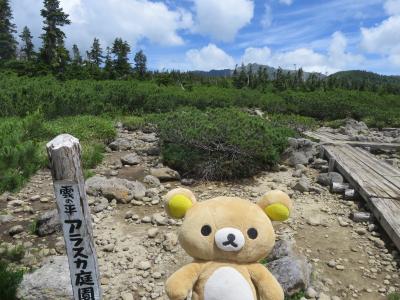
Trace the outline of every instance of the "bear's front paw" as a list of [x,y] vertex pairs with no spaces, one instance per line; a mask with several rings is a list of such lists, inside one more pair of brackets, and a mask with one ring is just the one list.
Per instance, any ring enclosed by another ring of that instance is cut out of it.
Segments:
[[174,288],[166,286],[166,292],[170,300],[186,300],[189,294],[189,293],[187,290]]

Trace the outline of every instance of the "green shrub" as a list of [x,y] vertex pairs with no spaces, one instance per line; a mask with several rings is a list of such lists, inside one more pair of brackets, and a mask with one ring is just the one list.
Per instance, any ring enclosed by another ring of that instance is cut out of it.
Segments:
[[388,300],[400,300],[400,293],[396,292],[392,293],[388,295]]
[[297,115],[289,114],[272,114],[267,116],[273,125],[282,126],[288,127],[298,132],[301,132],[309,130],[313,130],[317,128],[319,124],[318,123],[314,118]]
[[192,108],[178,110],[177,112],[159,115],[153,115],[149,119],[157,124],[160,136],[162,156],[165,163],[181,172],[185,176],[190,176],[210,180],[232,179],[250,176],[264,169],[277,163],[286,146],[288,137],[293,135],[293,131],[284,127],[274,126],[270,123],[260,118],[249,115],[236,109],[214,109],[203,112]]
[[305,298],[305,292],[303,291],[301,291],[291,296],[285,296],[285,300],[299,300],[303,298]]
[[144,118],[140,116],[123,116],[123,117],[119,119],[122,123],[125,128],[132,131],[136,130],[141,129],[146,125],[145,118]]
[[52,121],[46,121],[41,113],[37,112],[24,118],[0,118],[0,193],[7,190],[14,191],[21,187],[31,175],[47,164],[48,160],[45,148],[45,144],[56,136],[63,133],[68,133],[80,139],[82,147],[83,168],[93,168],[103,160],[104,144],[110,142],[115,137],[116,132],[111,119],[93,116],[81,116],[60,118]]
[[10,266],[6,261],[0,260],[0,299],[11,300],[16,299],[16,294],[18,286],[21,282],[23,277],[23,270],[13,270]]

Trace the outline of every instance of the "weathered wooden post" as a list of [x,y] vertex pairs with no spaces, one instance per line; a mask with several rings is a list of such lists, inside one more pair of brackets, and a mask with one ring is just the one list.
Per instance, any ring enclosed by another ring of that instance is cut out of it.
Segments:
[[102,300],[99,271],[96,253],[93,240],[93,236],[90,212],[86,197],[84,178],[81,165],[81,148],[78,139],[68,134],[63,134],[58,136],[47,144],[47,151],[51,166],[56,201],[64,236],[70,271],[71,283],[75,300]]

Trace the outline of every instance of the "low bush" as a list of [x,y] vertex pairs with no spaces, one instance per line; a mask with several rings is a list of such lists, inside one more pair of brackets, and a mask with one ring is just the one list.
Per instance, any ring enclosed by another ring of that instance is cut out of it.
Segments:
[[283,126],[288,127],[298,132],[302,132],[310,130],[313,130],[317,128],[319,124],[314,118],[301,116],[300,115],[286,114],[270,114],[272,115],[268,115],[268,118],[274,126]]
[[173,113],[150,116],[150,121],[156,123],[160,134],[162,156],[165,163],[181,172],[185,176],[190,176],[210,180],[234,179],[253,175],[261,170],[274,165],[279,161],[280,155],[284,150],[287,144],[287,137],[294,135],[293,131],[285,127],[276,126],[261,118],[255,117],[236,109],[231,108],[202,111],[191,108],[185,108]]
[[47,156],[45,148],[45,144],[56,136],[62,133],[68,133],[80,139],[82,147],[83,168],[93,168],[103,160],[104,144],[109,142],[115,137],[116,132],[111,119],[92,116],[88,116],[66,117],[50,121],[46,121],[41,113],[37,112],[24,118],[6,118],[0,119],[0,193],[4,191],[15,191],[25,183],[27,179],[39,169],[45,166],[47,162]]

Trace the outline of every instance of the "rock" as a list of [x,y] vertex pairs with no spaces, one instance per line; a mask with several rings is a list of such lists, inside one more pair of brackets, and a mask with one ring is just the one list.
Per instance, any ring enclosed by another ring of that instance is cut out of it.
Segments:
[[8,230],[9,235],[13,236],[20,233],[24,231],[24,229],[22,225],[16,225],[12,227]]
[[331,300],[331,297],[323,293],[320,293],[319,296],[319,298],[317,299],[322,300]]
[[121,158],[121,162],[125,165],[136,165],[140,163],[141,162],[141,158],[136,154],[135,153],[131,153],[122,157]]
[[304,257],[296,256],[287,256],[271,262],[267,265],[269,270],[275,277],[284,289],[286,295],[291,296],[300,291],[308,288],[310,284],[311,268],[307,261]]
[[142,261],[138,264],[137,268],[140,270],[145,270],[143,271],[150,269],[151,267],[151,263],[148,261]]
[[155,145],[151,145],[142,151],[144,153],[150,156],[159,156],[161,152],[160,147],[158,145],[154,144]]
[[295,190],[302,192],[308,192],[310,190],[310,186],[308,181],[304,178],[301,178],[293,188]]
[[125,214],[125,219],[131,219],[133,215],[133,212],[131,211],[127,211]]
[[95,206],[92,210],[94,213],[98,213],[104,210],[108,207],[109,203],[107,199],[102,197],[101,199],[100,197],[99,203],[96,205]]
[[352,219],[353,221],[358,223],[363,222],[367,222],[372,221],[372,215],[370,213],[366,212],[353,212],[352,215]]
[[341,127],[340,130],[340,132],[350,136],[354,136],[362,134],[365,134],[369,132],[369,130],[367,126],[364,122],[359,122],[353,119],[347,119],[346,122],[345,127]]
[[33,202],[36,201],[40,200],[41,199],[40,195],[35,195],[31,197],[30,198],[29,200]]
[[139,139],[145,142],[150,143],[156,142],[159,139],[157,138],[155,133],[150,133],[148,134],[144,134],[140,136],[139,135]]
[[125,179],[115,178],[108,178],[99,176],[95,176],[90,178],[86,182],[86,190],[89,195],[97,196],[101,195],[110,200],[115,199],[121,203],[128,203],[134,198],[140,200],[145,196],[146,190],[143,184],[137,181],[130,181]]
[[193,179],[189,179],[185,178],[181,180],[181,184],[185,186],[193,186],[191,185],[195,184],[195,180]]
[[15,217],[11,215],[0,215],[0,224],[3,224],[11,222],[15,219]]
[[61,232],[62,228],[62,227],[57,209],[53,209],[55,210],[48,211],[44,213],[38,218],[37,223],[37,234],[42,237],[45,236],[52,234],[55,232]]
[[164,237],[163,246],[166,251],[170,251],[173,250],[178,243],[178,237],[176,233],[174,232],[168,232],[164,234]]
[[109,148],[115,151],[124,151],[128,150],[132,148],[131,142],[129,140],[122,138],[117,138],[116,140],[109,144]]
[[28,273],[24,274],[23,279],[18,289],[17,293],[18,299],[31,300],[73,300],[68,261],[67,256],[54,256],[46,259],[43,266],[32,273]]
[[306,219],[307,224],[311,225],[312,226],[317,226],[324,225],[324,216],[318,214],[314,214],[310,216]]
[[156,177],[160,180],[163,181],[180,180],[180,176],[178,172],[167,167],[163,167],[165,168],[152,168],[150,169],[150,173],[151,175]]
[[8,205],[13,207],[17,207],[22,206],[24,205],[24,201],[23,200],[19,200],[15,199],[17,200],[12,200],[8,202]]
[[152,221],[154,224],[161,225],[167,225],[168,223],[168,218],[166,217],[161,213],[156,213],[155,214],[154,213],[152,217]]
[[155,238],[159,232],[159,229],[155,227],[151,228],[147,231],[147,233],[149,238]]
[[294,248],[293,250],[295,244],[294,240],[290,239],[284,239],[276,242],[274,246],[267,259],[267,261],[272,261],[287,256],[292,256],[294,252]]
[[333,182],[334,183],[343,183],[343,179],[342,175],[336,172],[329,172],[327,173],[318,174],[320,175],[317,178],[317,182],[324,186],[331,186]]
[[160,181],[157,177],[151,175],[147,175],[146,177],[145,175],[143,182],[150,185],[155,186],[160,186],[161,182]]
[[305,294],[308,299],[309,298],[316,298],[318,294],[315,290],[314,288],[310,287],[305,291]]
[[122,300],[134,300],[133,294],[129,292],[124,292],[120,294],[122,295],[121,296]]
[[301,139],[289,138],[288,140],[290,147],[285,151],[284,156],[286,158],[286,162],[291,166],[296,166],[297,164],[306,165],[318,154],[317,144],[309,140],[305,139]]

